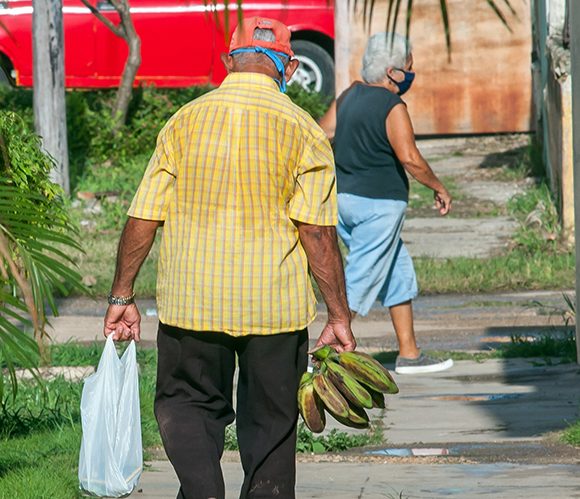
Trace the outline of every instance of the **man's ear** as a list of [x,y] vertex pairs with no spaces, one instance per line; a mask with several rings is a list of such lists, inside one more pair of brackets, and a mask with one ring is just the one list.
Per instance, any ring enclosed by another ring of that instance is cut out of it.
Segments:
[[287,64],[285,68],[285,73],[286,81],[289,81],[297,69],[299,65],[299,61],[296,59],[291,59]]
[[221,56],[221,60],[228,74],[234,71],[234,64],[235,66],[234,60],[232,56],[226,53],[222,53]]

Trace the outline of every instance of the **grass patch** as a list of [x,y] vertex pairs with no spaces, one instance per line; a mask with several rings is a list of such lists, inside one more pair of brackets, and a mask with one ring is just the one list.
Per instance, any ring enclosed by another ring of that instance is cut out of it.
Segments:
[[573,253],[550,253],[538,252],[531,254],[523,248],[515,248],[507,254],[486,259],[464,258],[445,259],[415,258],[414,264],[422,294],[459,293],[479,293],[503,291],[560,289],[575,287],[575,258]]
[[78,462],[78,450],[80,446],[80,429],[77,424],[63,428],[50,431],[42,431],[25,437],[6,439],[0,439],[0,498],[37,499],[68,499],[81,497],[78,488],[77,470]]
[[[40,385],[30,382],[20,382],[15,399],[8,390],[0,407],[0,498],[39,499],[68,499],[81,497],[78,488],[77,470],[81,436],[80,417],[80,401],[82,390],[82,383],[69,382],[61,378]],[[140,393],[143,445],[150,448],[159,446],[161,442],[153,412],[153,404],[156,369],[156,352],[151,349],[137,349],[140,372]],[[97,365],[104,344],[79,345],[81,344],[54,345],[49,349],[53,366],[63,365],[72,366]]]
[[[525,337],[518,335],[513,335],[510,342],[501,345],[496,349],[484,352],[447,351],[443,350],[425,350],[426,355],[436,358],[450,358],[456,361],[467,360],[478,362],[482,362],[489,359],[528,358],[544,358],[548,364],[552,363],[549,359],[558,358],[560,363],[575,362],[576,356],[576,343],[574,331],[570,331],[567,335],[559,336],[541,335],[535,338]],[[395,364],[398,351],[381,351],[373,354],[373,357],[383,364]]]
[[512,336],[511,341],[499,350],[502,358],[521,358],[540,357],[544,358],[559,357],[565,362],[574,362],[576,358],[576,342],[574,332],[569,332],[564,338],[545,335],[532,339],[522,337],[518,335]]
[[573,424],[567,429],[563,433],[562,437],[562,441],[571,445],[578,447],[580,447],[580,421]]

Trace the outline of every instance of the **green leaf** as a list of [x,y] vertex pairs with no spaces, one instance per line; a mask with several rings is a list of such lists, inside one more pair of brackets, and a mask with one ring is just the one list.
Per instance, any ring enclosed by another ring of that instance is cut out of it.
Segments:
[[326,447],[325,446],[321,441],[317,440],[314,440],[312,444],[312,452],[317,453],[323,453],[326,451]]

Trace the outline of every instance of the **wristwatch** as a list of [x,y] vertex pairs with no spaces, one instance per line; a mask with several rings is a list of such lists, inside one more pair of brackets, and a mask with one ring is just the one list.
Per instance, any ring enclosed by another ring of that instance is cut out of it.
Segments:
[[108,296],[108,303],[111,305],[117,305],[124,306],[129,305],[134,303],[135,292],[128,296],[116,296],[111,293]]

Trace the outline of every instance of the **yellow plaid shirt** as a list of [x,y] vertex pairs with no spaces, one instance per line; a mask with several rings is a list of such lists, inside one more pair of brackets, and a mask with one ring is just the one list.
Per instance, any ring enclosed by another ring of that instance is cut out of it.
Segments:
[[335,225],[337,221],[335,177],[333,155],[325,135],[311,117],[280,92],[275,81],[267,76],[255,73],[233,73],[228,76],[219,88],[187,104],[170,119],[159,135],[156,148],[128,213],[131,217],[164,222],[157,281],[158,314],[161,322],[186,329],[224,332],[234,335],[281,333],[305,328],[316,316],[316,301],[308,274],[308,263],[293,220],[316,225]]

